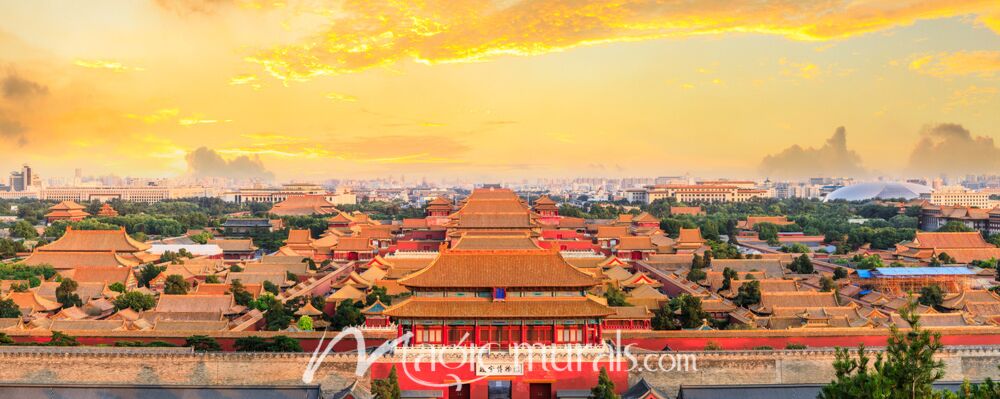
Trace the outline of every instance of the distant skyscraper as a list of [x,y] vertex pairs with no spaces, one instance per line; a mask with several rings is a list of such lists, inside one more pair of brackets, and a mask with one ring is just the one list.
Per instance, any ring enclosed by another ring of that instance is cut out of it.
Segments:
[[30,166],[24,163],[21,170],[11,172],[9,179],[9,185],[13,191],[28,191],[39,186],[40,186],[40,178],[34,174]]

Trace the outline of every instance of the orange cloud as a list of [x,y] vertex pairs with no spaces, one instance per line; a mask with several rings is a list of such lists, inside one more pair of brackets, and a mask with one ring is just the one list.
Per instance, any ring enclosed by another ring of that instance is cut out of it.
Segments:
[[938,77],[945,77],[963,75],[975,75],[983,77],[991,77],[1000,72],[1000,51],[959,51],[961,52],[947,53],[927,54],[919,56],[910,62],[909,69],[916,72]]
[[92,69],[107,69],[115,72],[138,71],[143,71],[143,68],[127,66],[120,62],[108,60],[75,60],[73,64],[82,67]]
[[994,27],[1000,7],[995,0],[922,1],[906,0],[890,2],[872,0],[786,1],[735,0],[722,2],[675,2],[666,4],[651,0],[638,0],[581,2],[568,0],[532,0],[499,3],[487,0],[406,2],[370,0],[348,0],[335,10],[312,11],[330,20],[320,33],[301,42],[260,51],[246,60],[259,64],[274,77],[283,81],[306,81],[319,76],[350,73],[409,60],[424,63],[473,62],[503,55],[537,55],[594,44],[710,34],[749,33],[777,35],[796,40],[821,40],[838,39],[910,24],[922,20],[973,14],[983,16],[982,23]]

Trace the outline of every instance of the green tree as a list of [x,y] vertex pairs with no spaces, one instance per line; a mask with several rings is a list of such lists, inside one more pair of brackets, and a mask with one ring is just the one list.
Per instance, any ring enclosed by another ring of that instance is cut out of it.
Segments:
[[926,306],[937,307],[943,303],[944,294],[940,286],[936,285],[930,285],[921,288],[920,292],[919,303]]
[[687,274],[686,279],[693,282],[697,282],[705,279],[707,276],[706,272],[700,268],[691,268]]
[[123,293],[127,290],[124,284],[120,282],[114,282],[108,286],[109,289],[116,292]]
[[333,330],[341,330],[347,327],[360,325],[363,320],[360,310],[362,304],[360,301],[356,302],[351,300],[344,300],[339,303],[332,319],[331,326]]
[[59,331],[52,331],[50,339],[48,343],[45,344],[48,346],[78,346],[81,344],[73,337],[65,334]]
[[820,279],[820,286],[822,292],[831,292],[836,288],[836,284],[832,278],[828,276],[825,276]]
[[760,285],[760,281],[750,281],[742,283],[739,289],[737,295],[734,301],[738,306],[747,307],[759,303],[761,298]]
[[266,329],[269,331],[278,331],[286,329],[291,322],[292,317],[280,301],[275,301],[270,306],[264,316],[265,316]]
[[733,279],[738,278],[738,273],[734,270],[726,266],[723,271],[723,282],[721,287],[719,291],[726,291],[731,289],[731,284]]
[[392,366],[388,376],[383,379],[373,379],[371,383],[372,393],[376,399],[401,399],[401,391],[398,382],[398,378],[395,366]]
[[0,301],[0,318],[14,318],[21,317],[22,313],[19,308],[16,304],[12,299],[5,299]]
[[279,287],[271,281],[265,280],[263,283],[263,287],[264,291],[269,292],[274,295],[278,295],[280,292]]
[[79,284],[70,278],[63,278],[59,286],[57,287],[55,292],[57,301],[65,307],[82,306],[82,300],[76,293]]
[[939,232],[971,232],[975,231],[975,230],[967,226],[962,222],[953,220],[948,222],[937,230]]
[[270,352],[269,343],[264,338],[257,336],[248,336],[246,337],[237,338],[234,342],[234,350],[241,352]]
[[117,309],[121,310],[130,308],[136,311],[143,311],[151,309],[156,306],[156,299],[151,295],[143,293],[139,291],[129,291],[115,298],[114,303]]
[[617,399],[620,397],[615,392],[615,384],[611,379],[605,367],[601,367],[597,385],[591,389],[591,398],[596,399]]
[[845,278],[849,275],[846,269],[842,267],[837,267],[834,271],[833,276],[835,280],[837,280]]
[[273,336],[270,346],[269,350],[272,352],[302,352],[302,349],[298,340],[293,338],[288,337],[283,335]]
[[867,270],[884,267],[884,264],[881,258],[877,255],[864,256],[862,255],[857,255],[854,259],[855,262],[857,262],[855,267],[858,269]]
[[221,346],[214,338],[203,335],[194,335],[187,338],[184,346],[193,348],[195,351],[202,352],[217,352],[222,350]]
[[252,294],[248,291],[246,289],[239,279],[234,279],[230,285],[228,292],[232,294],[235,302],[239,305],[245,306],[249,306],[253,298]]
[[607,300],[608,306],[629,306],[624,293],[619,289],[609,284],[606,289],[604,296]]
[[143,265],[139,270],[139,274],[137,278],[139,286],[144,287],[149,287],[150,282],[164,271],[166,270],[166,266],[158,266],[152,263],[148,263]]
[[219,284],[222,282],[219,277],[220,276],[214,275],[207,275],[205,279],[205,283],[208,284]]
[[17,220],[10,228],[10,235],[13,237],[27,239],[33,239],[38,237],[38,233],[34,227],[28,222],[24,220]]
[[164,290],[164,294],[175,295],[186,295],[190,287],[190,284],[184,280],[183,276],[174,274],[168,276],[165,283]]
[[937,255],[938,262],[939,261],[943,264],[954,264],[958,263],[955,259],[945,252],[943,252]]
[[932,384],[944,376],[944,362],[933,358],[934,354],[943,347],[940,341],[940,333],[933,333],[920,328],[919,317],[912,312],[913,306],[912,302],[900,310],[900,316],[911,326],[910,331],[903,333],[894,325],[890,327],[890,334],[884,354],[877,354],[873,363],[869,367],[870,359],[865,353],[864,345],[859,345],[858,357],[854,358],[848,350],[838,348],[834,364],[836,379],[823,388],[819,398],[824,399],[859,398],[883,398],[892,399],[940,397],[940,393],[934,391]]
[[311,317],[307,315],[302,315],[297,322],[298,329],[305,331],[312,331],[314,327],[313,321]]
[[391,296],[387,292],[387,288],[380,286],[373,286],[369,293],[366,296],[365,305],[369,306],[373,304],[378,300],[387,305],[391,303]]
[[811,259],[808,255],[803,253],[803,254],[793,260],[789,267],[793,272],[800,274],[811,274],[815,272],[814,266]]

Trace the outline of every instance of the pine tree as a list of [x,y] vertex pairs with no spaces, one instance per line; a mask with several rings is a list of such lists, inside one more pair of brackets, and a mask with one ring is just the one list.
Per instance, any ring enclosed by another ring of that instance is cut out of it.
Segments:
[[916,303],[912,302],[900,310],[900,316],[911,326],[910,331],[901,332],[895,325],[891,326],[885,352],[877,354],[873,363],[865,351],[864,345],[859,345],[857,358],[852,357],[848,349],[837,349],[834,365],[836,378],[822,389],[819,399],[879,399],[934,398],[948,396],[934,390],[932,384],[944,376],[944,362],[933,358],[934,353],[943,347],[940,341],[940,333],[932,333],[919,327],[919,316],[911,312]]
[[384,379],[374,379],[371,384],[374,397],[378,399],[401,399],[401,391],[399,387],[397,374],[395,366],[392,366],[389,375]]
[[591,399],[617,399],[620,397],[615,392],[615,385],[608,374],[606,368],[602,367],[600,371],[597,385],[591,389]]

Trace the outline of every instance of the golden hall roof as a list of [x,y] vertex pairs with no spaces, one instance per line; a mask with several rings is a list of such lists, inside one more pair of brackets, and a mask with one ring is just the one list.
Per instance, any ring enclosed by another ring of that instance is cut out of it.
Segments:
[[110,251],[127,253],[145,251],[149,249],[151,245],[135,240],[128,235],[124,228],[113,230],[77,230],[68,225],[63,236],[51,243],[41,247],[35,250],[45,252],[90,251],[99,252]]
[[399,280],[400,284],[408,288],[438,288],[471,287],[483,288],[496,287],[520,288],[535,287],[572,287],[576,288],[591,287],[598,284],[597,280],[566,262],[558,251],[546,250],[445,250],[440,252],[429,266]]

